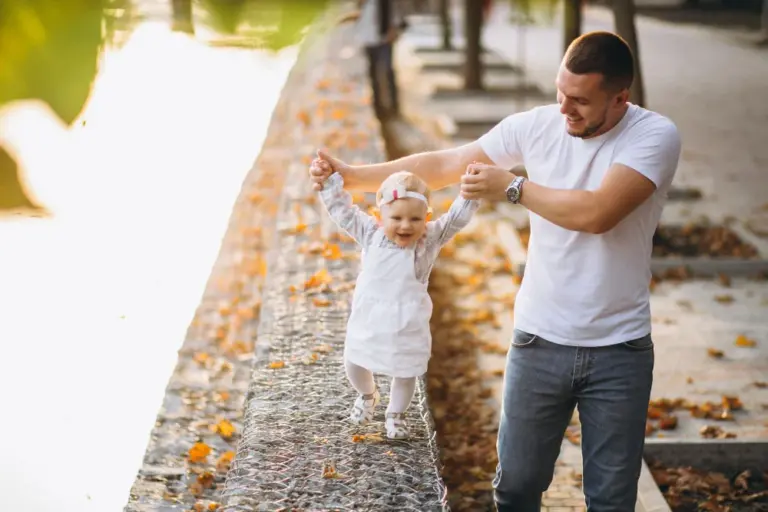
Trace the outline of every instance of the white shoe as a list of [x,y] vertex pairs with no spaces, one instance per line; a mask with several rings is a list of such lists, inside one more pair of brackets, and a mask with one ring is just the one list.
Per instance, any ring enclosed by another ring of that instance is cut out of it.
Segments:
[[401,440],[409,438],[410,435],[407,423],[405,420],[405,413],[387,413],[385,423],[388,438],[391,439]]
[[378,390],[376,390],[371,394],[358,396],[350,414],[350,419],[354,424],[363,425],[370,423],[373,419],[375,408],[380,403],[380,394]]

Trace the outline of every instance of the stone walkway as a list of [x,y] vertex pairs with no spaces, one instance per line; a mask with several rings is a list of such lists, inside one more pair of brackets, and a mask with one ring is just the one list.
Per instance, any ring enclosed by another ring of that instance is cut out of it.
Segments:
[[[347,415],[355,394],[345,380],[342,362],[343,333],[358,263],[358,250],[347,237],[340,235],[309,187],[306,170],[316,148],[324,147],[353,164],[384,159],[379,125],[372,112],[362,56],[346,45],[350,35],[342,28],[325,33],[321,24],[317,25],[288,80],[274,115],[263,151],[246,179],[201,305],[184,344],[126,509],[130,512],[166,510],[243,510],[297,508],[442,511],[445,497],[429,407],[422,382],[408,416],[413,436],[408,442],[388,442],[383,436],[383,420],[361,429],[348,424]],[[389,382],[378,379],[385,398]],[[372,197],[359,196],[355,202],[363,204]]]

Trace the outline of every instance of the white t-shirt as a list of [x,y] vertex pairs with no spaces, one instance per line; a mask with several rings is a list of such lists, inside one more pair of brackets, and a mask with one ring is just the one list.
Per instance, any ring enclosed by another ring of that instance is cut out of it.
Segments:
[[652,240],[679,160],[681,145],[677,129],[673,122],[661,115],[631,104],[624,117],[614,128],[598,137],[583,139],[568,135],[564,117],[555,104],[535,108],[526,112],[510,115],[480,138],[481,147],[497,166],[509,169],[523,163],[531,181],[550,188],[596,190],[612,163],[621,163],[641,173],[657,186],[655,193],[610,231],[600,235],[564,229],[533,213],[529,212],[531,228],[525,274],[515,305],[515,327],[558,344],[581,346],[603,346],[625,342],[648,335],[651,330],[649,292]]

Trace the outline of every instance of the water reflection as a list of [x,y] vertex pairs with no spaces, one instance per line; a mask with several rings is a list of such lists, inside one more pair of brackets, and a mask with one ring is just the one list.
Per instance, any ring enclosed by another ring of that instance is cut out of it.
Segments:
[[[33,100],[6,105],[0,113],[0,142],[17,163],[34,200],[47,207],[50,217],[0,217],[0,346],[4,368],[0,375],[0,392],[3,408],[0,436],[4,444],[0,475],[3,485],[3,510],[46,511],[117,511],[124,507],[179,347],[203,289],[242,180],[259,152],[274,105],[297,51],[292,46],[276,53],[213,46],[171,29],[168,3],[138,3],[112,7],[111,36],[99,47],[98,72],[82,112],[69,122],[48,104]],[[201,39],[212,32],[201,24],[194,30]]]

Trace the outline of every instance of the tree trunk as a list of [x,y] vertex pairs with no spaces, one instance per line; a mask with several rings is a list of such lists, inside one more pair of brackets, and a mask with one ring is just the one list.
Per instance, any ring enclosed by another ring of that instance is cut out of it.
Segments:
[[452,40],[452,19],[450,9],[450,0],[439,0],[439,11],[442,33],[442,49],[447,51],[453,49]]
[[564,0],[564,10],[563,53],[564,55],[572,41],[581,36],[582,22],[582,15],[581,0]]
[[194,28],[192,10],[192,0],[172,0],[172,10],[173,14],[172,29],[173,31],[182,32],[190,34],[194,34]]
[[475,0],[465,0],[465,56],[464,79],[464,88],[467,90],[483,90],[483,68],[481,43],[481,39],[483,20],[483,7],[482,2]]
[[616,31],[627,43],[634,55],[635,67],[635,74],[633,84],[631,88],[629,102],[645,107],[645,101],[644,88],[641,70],[639,46],[636,33],[635,20],[635,9],[634,0],[613,0],[614,20]]
[[764,0],[763,4],[761,20],[761,30],[762,34],[761,34],[763,41],[768,41],[768,0]]

